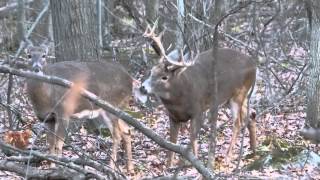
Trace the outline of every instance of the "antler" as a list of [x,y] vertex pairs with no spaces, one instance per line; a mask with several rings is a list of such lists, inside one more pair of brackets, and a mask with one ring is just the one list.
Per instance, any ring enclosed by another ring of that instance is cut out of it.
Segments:
[[161,51],[159,52],[162,57],[166,57],[165,50],[161,42],[161,39],[163,35],[165,30],[162,31],[158,36],[155,34],[155,30],[157,25],[158,19],[154,24],[154,25],[151,29],[150,25],[147,25],[146,31],[144,32],[143,37],[146,37],[152,39],[159,49]]
[[[166,58],[168,62],[174,65],[186,67],[184,66],[192,66],[194,64],[194,60],[196,57],[195,58],[193,57],[193,53],[192,51],[185,54],[183,54],[183,50],[182,49],[178,50],[176,49],[172,51]],[[190,60],[191,59],[193,60]]]
[[[176,58],[171,58],[170,55],[172,56],[177,50],[172,51],[168,56],[166,55],[164,46],[163,45],[161,41],[161,39],[163,35],[165,30],[162,31],[158,36],[155,34],[155,30],[158,23],[158,18],[151,29],[149,23],[143,35],[143,37],[146,37],[152,39],[160,51],[159,54],[160,52],[161,59],[165,59],[170,63],[174,65],[181,66],[189,66],[193,65],[193,61],[189,62],[185,61],[185,57],[189,57],[189,53],[185,55],[183,55],[183,51],[181,49],[180,52],[180,57]],[[176,60],[177,59],[179,60]]]

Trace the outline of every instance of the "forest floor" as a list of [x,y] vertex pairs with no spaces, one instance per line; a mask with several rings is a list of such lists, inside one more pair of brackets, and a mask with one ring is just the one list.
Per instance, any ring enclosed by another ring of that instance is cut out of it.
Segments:
[[[218,124],[217,122],[218,131],[216,139],[217,143],[216,154],[216,166],[215,173],[227,179],[241,178],[282,179],[301,179],[320,179],[320,169],[318,166],[319,161],[310,161],[310,159],[317,160],[320,148],[302,139],[299,135],[299,130],[303,128],[306,116],[304,105],[296,106],[294,112],[289,110],[291,106],[288,104],[280,109],[274,109],[262,114],[257,117],[257,156],[252,157],[249,147],[249,142],[248,131],[246,130],[243,141],[243,154],[238,162],[241,143],[241,135],[239,137],[229,164],[224,164],[225,153],[229,145],[232,134],[232,123],[230,113],[226,107],[219,111]],[[178,166],[179,163],[173,167],[167,168],[165,164],[167,151],[138,131],[133,129],[132,133],[133,143],[133,157],[135,166],[136,178],[152,177],[177,174],[194,178],[199,176],[197,170],[189,166]],[[63,153],[65,157],[78,157],[80,151],[99,161],[107,163],[110,159],[112,142],[110,137],[97,136],[83,131],[76,130],[71,136]],[[169,120],[164,107],[161,105],[151,109],[134,104],[128,112],[141,119],[141,122],[152,129],[156,133],[162,137],[169,138]],[[18,97],[14,102],[19,104],[22,109],[23,118],[28,122],[34,123],[34,128],[40,124],[36,119],[26,97],[19,92],[15,92],[14,97]],[[209,126],[205,123],[200,132],[199,143],[199,155],[201,160],[206,162],[208,150],[208,138]],[[45,143],[45,135],[40,135],[31,139],[39,150],[45,153],[47,150]],[[179,144],[187,145],[189,141],[189,131],[184,127],[179,135]],[[120,170],[125,173],[125,165],[126,161],[125,157],[124,148],[120,148],[118,164]],[[16,178],[20,177],[10,173],[0,171],[0,177]],[[296,161],[299,154],[308,151],[307,160]],[[0,114],[1,119],[6,118],[4,109]],[[42,164],[38,168],[48,168],[47,164]],[[24,89],[23,83],[16,84]],[[1,159],[5,158],[5,154],[0,154]],[[240,172],[235,172],[236,167]],[[177,161],[180,159],[176,156]]]

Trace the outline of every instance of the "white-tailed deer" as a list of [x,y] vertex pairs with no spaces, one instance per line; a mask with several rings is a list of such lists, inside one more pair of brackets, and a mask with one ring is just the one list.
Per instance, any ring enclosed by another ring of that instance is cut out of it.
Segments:
[[[180,122],[186,122],[191,119],[191,128],[190,139],[192,148],[195,155],[197,155],[197,136],[202,124],[202,115],[212,104],[214,83],[212,83],[213,73],[211,69],[214,58],[212,49],[199,54],[193,59],[190,60],[189,52],[185,55],[176,50],[167,55],[161,41],[161,35],[156,36],[154,32],[154,27],[151,29],[148,27],[144,35],[146,37],[151,38],[156,46],[155,50],[161,56],[159,64],[153,67],[150,75],[142,84],[140,91],[145,94],[153,94],[160,98],[168,112],[170,120],[170,141],[176,144],[178,134],[180,127]],[[256,64],[250,57],[246,55],[231,49],[221,48],[216,51],[216,77],[218,86],[217,95],[218,104],[221,105],[228,102],[231,108],[234,123],[233,132],[230,145],[227,152],[227,156],[230,157],[234,145],[241,128],[244,124],[244,120],[247,114],[247,97],[249,90],[255,85],[256,69]],[[248,123],[248,127],[250,135],[250,145],[252,150],[255,151],[256,141],[256,125],[254,119]],[[173,163],[174,153],[169,151],[167,163],[170,167]]]
[[47,137],[50,153],[61,155],[64,142],[69,122],[71,116],[81,118],[95,116],[101,116],[111,132],[113,143],[112,154],[110,163],[113,168],[117,157],[117,152],[121,139],[124,141],[125,148],[128,160],[127,167],[129,173],[134,173],[134,168],[132,162],[131,142],[130,129],[126,123],[109,113],[97,107],[89,101],[80,96],[80,91],[76,88],[86,88],[101,98],[116,106],[123,107],[127,107],[132,95],[132,86],[133,80],[131,76],[126,72],[122,66],[116,63],[100,62],[82,62],[76,61],[60,62],[52,64],[46,64],[47,47],[43,46],[31,46],[27,48],[27,52],[32,71],[60,77],[74,82],[75,86],[69,90],[65,88],[36,80],[27,79],[27,92],[32,103],[36,116],[47,125],[48,130]]

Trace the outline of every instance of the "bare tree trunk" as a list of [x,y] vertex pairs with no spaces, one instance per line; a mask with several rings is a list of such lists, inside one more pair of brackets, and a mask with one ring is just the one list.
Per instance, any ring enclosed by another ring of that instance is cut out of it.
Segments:
[[18,3],[18,13],[17,17],[18,19],[17,30],[17,34],[18,36],[16,40],[17,40],[17,44],[19,44],[22,39],[24,38],[25,34],[25,24],[24,26],[25,20],[25,7],[24,0],[19,0]]
[[[218,48],[218,27],[215,27],[215,29],[213,41],[213,56],[215,60],[213,62],[211,66],[213,77],[210,83],[213,83],[214,87],[213,92],[213,98],[212,100],[213,104],[209,112],[210,129],[209,140],[209,145],[208,160],[207,167],[213,171],[214,171],[215,161],[216,138],[216,130],[218,111],[218,106],[219,106],[217,97],[218,89],[217,76],[216,69],[217,57],[216,53]],[[213,16],[214,21],[214,25],[217,25],[216,24],[221,17],[221,10],[222,0],[215,0],[214,13],[214,18]]]
[[[25,7],[24,0],[19,0],[18,3],[18,13],[17,33],[16,44],[20,44],[20,42],[24,39],[25,35],[25,24],[24,26],[25,20]],[[13,87],[13,77],[10,73],[9,78],[7,93],[7,102],[6,102],[8,106],[7,110],[8,116],[9,125],[10,129],[13,129],[13,118],[10,107],[11,103],[11,95]]]
[[106,11],[104,15],[104,20],[103,39],[103,48],[106,49],[111,49],[110,45],[113,38],[113,36],[112,38],[113,32],[114,18],[111,13],[113,13],[112,10],[113,10],[115,5],[114,0],[104,0],[105,5],[103,6],[107,7],[110,12]]
[[97,28],[98,34],[99,44],[100,50],[103,46],[103,42],[102,31],[102,9],[103,11],[102,4],[102,0],[96,0],[97,12]]
[[176,48],[181,49],[183,48],[184,44],[183,34],[184,32],[184,17],[185,15],[184,0],[177,0],[177,5],[178,9],[177,20],[176,37]]
[[98,37],[95,12],[96,12],[96,8],[95,1],[71,0],[58,1],[56,0],[50,0],[51,5],[52,17],[53,29],[55,45],[55,52],[57,60],[62,61],[78,60],[81,61],[94,61],[100,59],[100,54]]
[[[307,90],[308,105],[307,106],[307,122],[311,127],[318,128],[320,127],[320,72],[320,19],[320,13],[318,9],[313,8],[312,17],[311,41],[311,46],[310,48],[311,54],[309,72],[309,86]],[[312,0],[312,7],[319,7],[320,5],[320,1],[316,0]]]

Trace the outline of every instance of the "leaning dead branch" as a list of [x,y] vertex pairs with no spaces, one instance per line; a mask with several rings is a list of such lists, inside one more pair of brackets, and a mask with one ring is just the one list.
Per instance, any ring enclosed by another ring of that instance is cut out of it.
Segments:
[[[159,145],[164,148],[179,154],[190,162],[206,179],[210,179],[214,178],[214,173],[207,169],[204,165],[199,159],[194,156],[194,155],[187,147],[174,144],[166,140],[157,134],[152,130],[141,123],[138,119],[134,118],[127,113],[113,106],[109,103],[101,99],[94,94],[84,89],[83,89],[81,93],[83,97],[87,98],[96,105],[100,107],[118,117],[137,129],[149,138],[156,142]],[[72,82],[64,79],[52,76],[40,75],[36,74],[36,73],[19,70],[3,65],[0,65],[0,73],[8,73],[24,77],[43,81],[49,83],[62,86],[68,88],[72,87]]]

